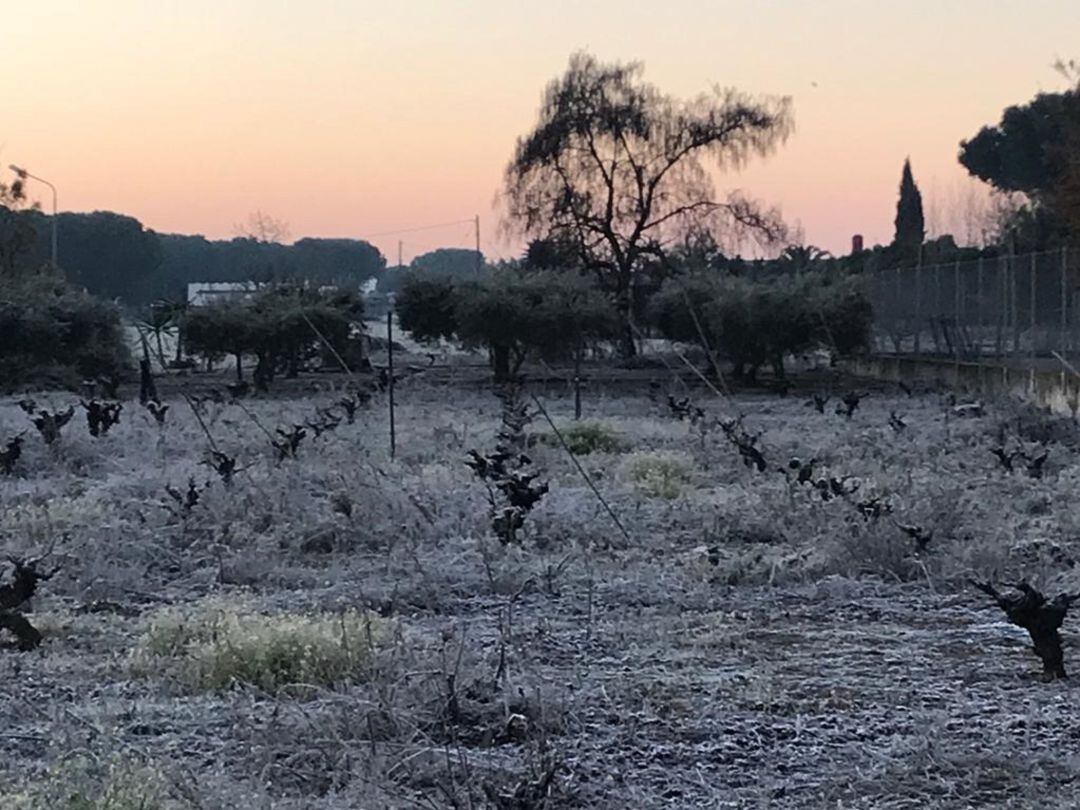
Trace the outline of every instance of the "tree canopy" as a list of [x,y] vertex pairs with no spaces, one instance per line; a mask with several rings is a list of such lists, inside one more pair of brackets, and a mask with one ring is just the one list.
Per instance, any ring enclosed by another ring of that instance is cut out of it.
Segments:
[[857,280],[838,272],[810,271],[798,276],[786,275],[757,281],[699,271],[667,280],[650,305],[652,319],[663,335],[671,339],[699,344],[709,357],[723,357],[734,364],[736,376],[753,379],[759,366],[769,363],[778,376],[783,376],[785,356],[802,354],[816,346],[825,346],[840,354],[851,353],[867,344],[871,319],[871,308]]
[[1064,92],[1039,94],[1027,104],[1006,107],[998,124],[985,126],[973,137],[960,143],[959,161],[971,174],[1006,192],[1017,191],[1036,196],[1052,189],[1061,180],[1070,159],[1069,138],[1080,126],[1080,90],[1074,88]]
[[[144,227],[136,218],[103,211],[88,213],[60,213],[58,221],[61,267],[66,277],[92,294],[119,301],[129,307],[139,307],[161,298],[184,300],[188,282],[268,281],[289,278],[356,288],[366,280],[383,274],[387,263],[376,247],[362,240],[305,238],[288,245],[265,240],[267,235],[213,241],[200,236],[157,233]],[[0,271],[37,270],[49,260],[50,217],[12,197],[11,187],[0,187]]]
[[521,272],[507,269],[477,280],[461,281],[410,274],[398,294],[396,306],[401,326],[418,340],[429,342],[452,338],[467,348],[486,348],[491,354],[496,380],[505,380],[512,376],[529,356],[551,359],[566,358],[599,340],[610,339],[616,332],[617,319],[610,301],[585,278],[554,271]]
[[50,268],[14,277],[0,275],[0,390],[10,390],[18,386],[33,384],[49,387],[76,388],[82,379],[110,378],[123,375],[131,363],[119,314],[115,307],[73,287],[57,272]]
[[[9,185],[0,183],[0,275],[12,277],[17,270],[27,265],[26,258],[32,250],[37,238],[36,229],[30,211],[26,210],[28,204],[22,179],[18,178]],[[40,263],[33,268],[41,267]]]
[[[640,63],[603,63],[585,53],[574,54],[565,73],[550,83],[544,93],[537,124],[530,133],[519,139],[504,176],[505,228],[526,237],[554,239],[564,245],[572,245],[583,268],[593,273],[628,321],[633,308],[635,274],[647,258],[661,256],[670,240],[691,230],[732,226],[771,239],[783,232],[779,217],[736,192],[718,199],[706,160],[721,170],[738,169],[752,157],[769,155],[793,129],[789,98],[755,98],[727,88],[686,100],[674,98],[643,80]],[[633,336],[628,327],[620,344],[628,355],[634,352]]]
[[[357,339],[363,310],[362,300],[352,292],[316,289],[304,284],[281,283],[262,288],[243,298],[228,299],[211,305],[188,308],[181,319],[181,332],[186,350],[212,361],[231,354],[235,359],[237,378],[243,380],[243,358],[250,355],[258,358],[254,376],[257,387],[263,388],[280,372],[294,377],[306,364],[320,358],[336,367],[338,356],[353,368],[363,359],[363,350]],[[326,348],[324,340],[333,347],[333,352]]]
[[1059,66],[1074,85],[1064,92],[1038,94],[1029,103],[1007,107],[997,125],[984,126],[973,138],[960,142],[959,162],[973,175],[985,181],[1001,192],[1022,194],[1027,202],[1014,208],[1003,229],[1015,251],[1046,249],[1080,234],[1080,173],[1077,156],[1080,145],[1080,81],[1074,64]]

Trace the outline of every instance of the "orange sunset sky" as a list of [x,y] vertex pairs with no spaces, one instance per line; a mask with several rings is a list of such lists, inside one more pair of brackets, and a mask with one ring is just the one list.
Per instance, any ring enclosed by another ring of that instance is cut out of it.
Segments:
[[[647,78],[675,95],[692,95],[720,83],[756,93],[791,95],[797,131],[775,157],[720,180],[720,189],[737,187],[781,208],[787,220],[801,224],[807,242],[846,253],[852,233],[862,232],[869,243],[890,240],[902,160],[909,154],[927,204],[942,203],[966,181],[955,159],[958,142],[1040,90],[1062,90],[1066,82],[1050,67],[1055,58],[1080,57],[1080,0],[754,0],[615,0],[346,2],[330,0],[141,0],[5,2],[2,13],[0,162],[21,164],[58,185],[61,210],[110,210],[130,214],[156,230],[227,237],[257,208],[288,222],[292,236],[365,236],[395,229],[481,216],[483,250],[493,256],[514,254],[520,246],[498,240],[493,200],[516,137],[533,125],[543,85],[563,70],[572,51],[585,48],[603,60],[643,60]],[[471,246],[471,224],[402,235],[406,260],[434,246]],[[371,239],[395,262],[398,235]]]

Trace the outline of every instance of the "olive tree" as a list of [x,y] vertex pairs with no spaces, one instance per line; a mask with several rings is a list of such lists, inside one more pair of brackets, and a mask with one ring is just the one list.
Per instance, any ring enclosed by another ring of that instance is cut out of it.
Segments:
[[407,278],[396,300],[396,308],[401,326],[417,340],[430,343],[442,339],[454,340],[466,348],[484,348],[490,353],[496,382],[513,378],[527,358],[562,359],[573,357],[578,360],[587,346],[601,340],[610,339],[617,333],[617,316],[609,300],[585,278],[555,271],[525,272],[507,268],[474,281],[453,281],[413,275]]
[[759,367],[769,364],[778,378],[785,375],[785,357],[802,354],[819,345],[844,356],[866,346],[873,313],[857,278],[817,271],[798,275],[786,275],[759,281],[707,273],[690,274],[668,280],[651,302],[650,313],[658,329],[669,339],[700,344],[710,358],[721,357],[733,363],[735,376],[753,380]]
[[181,329],[187,351],[212,359],[225,355],[235,356],[237,379],[243,381],[243,357],[251,354],[258,360],[253,376],[257,387],[264,388],[280,371],[291,377],[298,374],[302,366],[316,358],[328,343],[333,349],[332,356],[356,359],[362,352],[354,339],[360,330],[363,307],[359,296],[349,291],[319,290],[304,284],[281,283],[264,288],[245,298],[229,300],[202,307],[190,307],[183,317]]

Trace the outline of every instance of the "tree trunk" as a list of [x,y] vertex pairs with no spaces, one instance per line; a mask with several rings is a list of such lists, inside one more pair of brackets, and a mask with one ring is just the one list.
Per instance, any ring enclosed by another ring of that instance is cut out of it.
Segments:
[[774,374],[778,380],[784,380],[786,377],[783,356],[782,354],[776,354],[772,359],[771,364],[773,368]]
[[511,379],[510,360],[510,349],[507,345],[495,344],[491,348],[495,382],[500,383],[509,381]]
[[151,364],[148,356],[144,356],[139,362],[140,370],[140,403],[143,405],[152,400],[157,400],[157,395],[156,388],[151,370]]
[[620,356],[625,359],[632,358],[637,355],[637,347],[635,339],[635,332],[633,326],[633,300],[630,290],[619,290],[616,294],[616,308],[621,320],[621,327],[619,331],[618,346]]
[[625,359],[632,358],[637,356],[637,349],[634,332],[629,323],[626,323],[620,331],[618,346],[620,356]]
[[253,379],[256,390],[263,394],[269,391],[269,385],[273,378],[273,366],[272,362],[264,352],[257,355],[257,364],[253,374]]
[[235,352],[236,366],[236,374],[238,382],[243,382],[242,363],[242,352]]

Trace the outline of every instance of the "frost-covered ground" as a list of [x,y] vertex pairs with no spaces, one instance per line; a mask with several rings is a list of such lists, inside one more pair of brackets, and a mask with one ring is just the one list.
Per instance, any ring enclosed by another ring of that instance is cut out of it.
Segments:
[[[9,554],[30,555],[51,549],[62,570],[42,588],[29,617],[47,636],[37,652],[0,651],[0,798],[5,806],[81,808],[625,807],[1076,807],[1080,801],[1078,696],[1070,681],[1040,684],[1025,637],[965,584],[968,576],[1032,580],[1048,591],[1078,590],[1078,429],[999,402],[974,419],[952,417],[942,395],[870,392],[850,419],[806,406],[806,395],[740,394],[728,401],[694,391],[711,420],[694,425],[670,416],[665,378],[659,386],[587,391],[585,419],[601,424],[617,448],[577,457],[625,528],[624,536],[558,443],[544,437],[528,450],[551,490],[528,518],[522,543],[505,549],[490,534],[486,490],[462,462],[467,449],[491,450],[499,424],[499,401],[480,385],[407,380],[398,388],[398,456],[389,459],[385,403],[378,396],[354,423],[302,441],[295,459],[276,462],[268,435],[310,419],[342,395],[327,389],[303,399],[206,403],[202,426],[183,399],[172,400],[164,427],[131,402],[106,437],[90,438],[80,410],[56,445],[45,447],[14,400],[0,400],[0,444],[29,427],[14,473],[0,478],[0,539]],[[323,644],[337,645],[346,676],[311,668],[287,684],[213,682],[211,675],[282,672]],[[741,414],[770,465],[764,473],[747,467],[712,419]],[[989,449],[1050,449],[1042,478],[1001,469]],[[814,479],[843,479],[846,494],[828,500],[792,480],[791,458],[816,459]],[[262,641],[251,616],[302,628],[298,647]],[[534,389],[559,426],[568,426],[572,405],[563,386]],[[228,488],[206,463],[211,442],[242,468]],[[199,616],[248,616],[195,638]],[[921,554],[897,522],[934,532]],[[876,499],[894,510],[875,519],[858,511]],[[72,396],[36,396],[39,406],[66,407]],[[200,497],[187,509],[168,492],[184,497],[191,481]],[[1077,664],[1068,619],[1066,663]],[[892,411],[908,425],[899,432],[887,424]],[[527,430],[551,434],[539,416]]]

